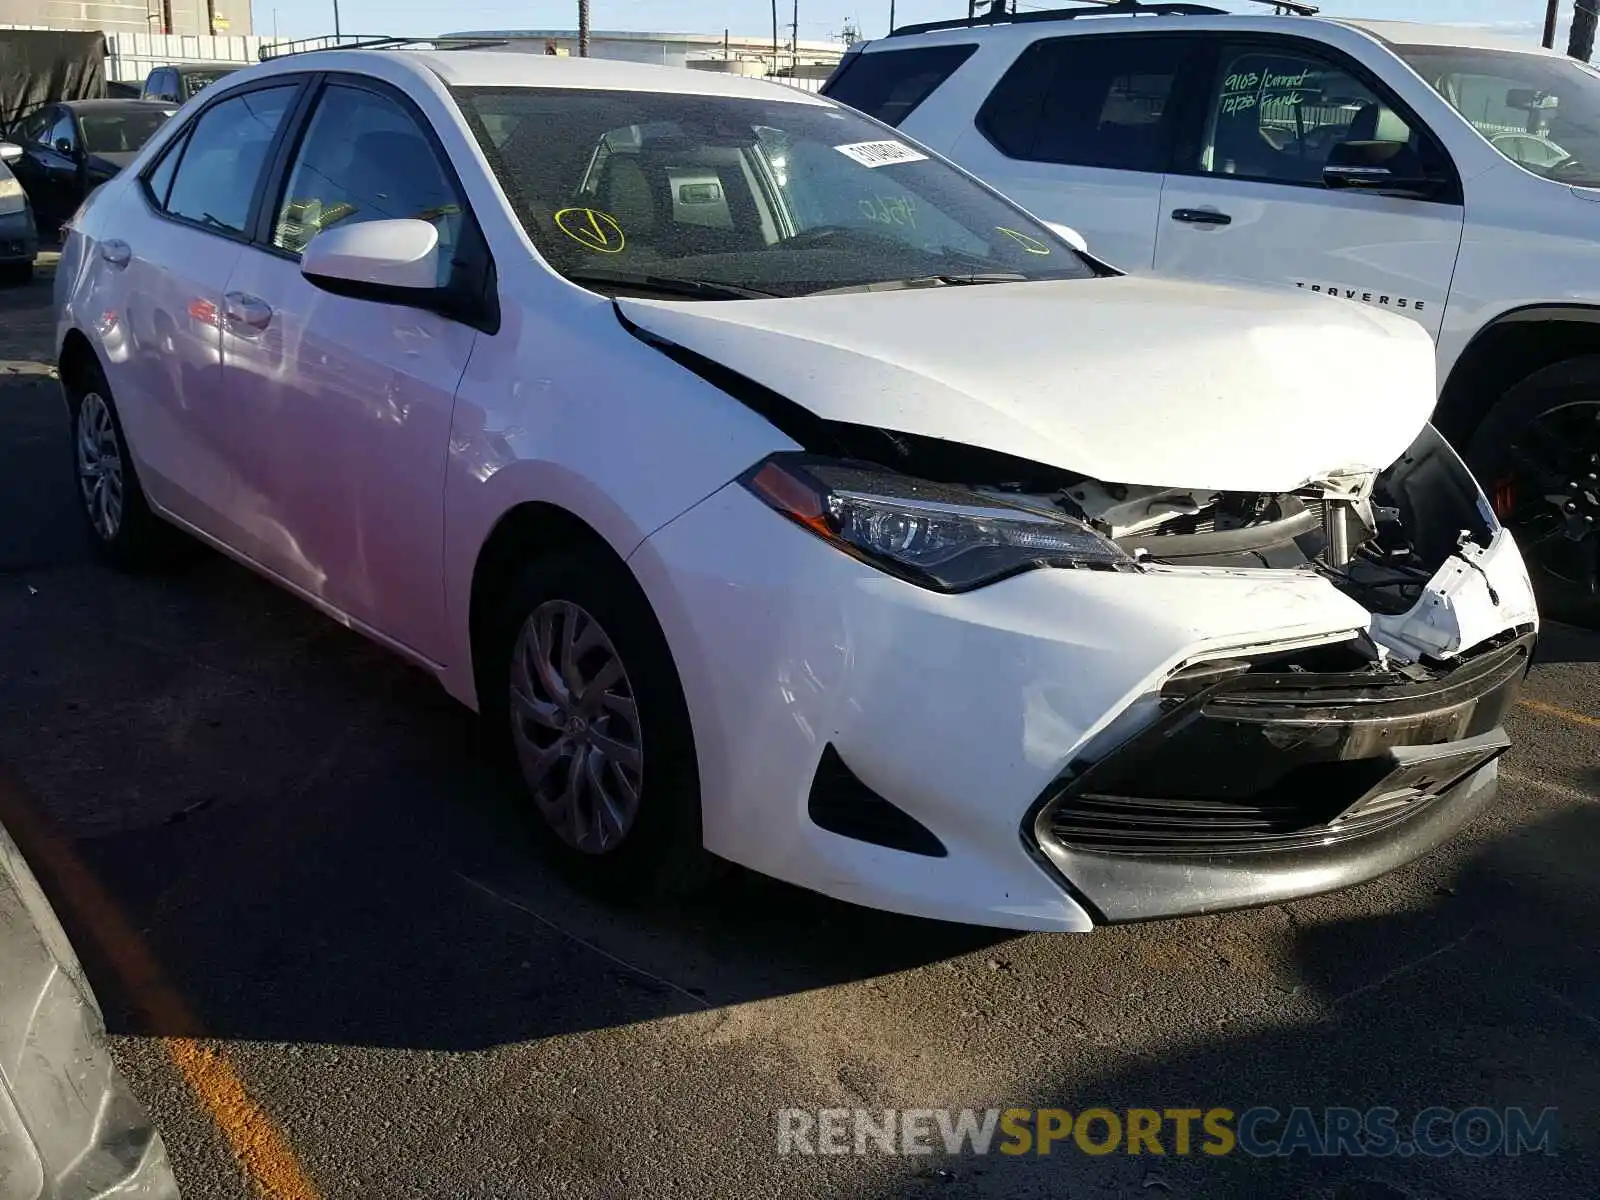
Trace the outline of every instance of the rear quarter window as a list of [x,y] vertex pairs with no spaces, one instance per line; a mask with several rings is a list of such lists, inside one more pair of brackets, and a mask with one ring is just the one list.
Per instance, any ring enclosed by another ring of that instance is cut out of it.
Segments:
[[975,43],[859,53],[824,89],[826,95],[891,126],[897,126],[977,50]]

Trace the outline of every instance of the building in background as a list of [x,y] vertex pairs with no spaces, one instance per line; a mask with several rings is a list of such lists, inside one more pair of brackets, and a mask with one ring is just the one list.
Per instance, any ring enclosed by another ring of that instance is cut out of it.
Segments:
[[214,35],[242,36],[253,33],[250,0],[0,0],[0,26],[75,31],[98,30],[109,34],[164,34],[208,37]]

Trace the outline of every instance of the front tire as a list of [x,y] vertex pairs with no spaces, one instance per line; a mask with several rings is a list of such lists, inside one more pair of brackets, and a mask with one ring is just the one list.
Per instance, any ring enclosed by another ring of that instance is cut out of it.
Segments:
[[97,553],[120,569],[137,570],[169,561],[179,533],[156,517],[147,504],[122,429],[111,392],[97,366],[75,371],[72,383],[65,385],[72,425],[73,465],[78,505]]
[[1543,614],[1552,618],[1600,628],[1600,355],[1564,361],[1537,372],[1510,389],[1484,419],[1469,443],[1465,457],[1504,524],[1513,531],[1530,572]]
[[604,892],[636,897],[679,894],[700,885],[716,873],[716,861],[703,849],[698,776],[691,725],[670,651],[646,600],[626,567],[599,550],[554,553],[529,563],[513,580],[502,602],[484,668],[481,708],[487,731],[527,801],[537,842],[547,857],[573,882]]

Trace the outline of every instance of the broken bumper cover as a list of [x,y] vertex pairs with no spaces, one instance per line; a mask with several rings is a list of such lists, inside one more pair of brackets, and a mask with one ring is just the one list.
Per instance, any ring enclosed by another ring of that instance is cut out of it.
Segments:
[[1501,726],[1531,659],[1533,632],[1506,633],[1447,669],[1412,668],[1413,678],[1399,681],[1364,671],[1310,669],[1293,655],[1203,662],[1173,674],[1161,690],[1161,716],[1119,747],[1092,763],[1074,764],[1041,795],[1023,828],[1024,839],[1098,923],[1140,920],[1267,904],[1349,886],[1391,871],[1447,840],[1491,801],[1497,786],[1497,758],[1510,745]]

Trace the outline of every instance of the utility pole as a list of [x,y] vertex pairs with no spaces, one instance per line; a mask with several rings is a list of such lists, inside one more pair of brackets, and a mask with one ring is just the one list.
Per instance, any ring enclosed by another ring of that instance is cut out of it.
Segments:
[[334,28],[335,44],[337,47],[340,37],[341,31],[340,16],[338,0],[333,0],[333,10]]
[[1568,55],[1580,61],[1588,62],[1593,54],[1597,25],[1600,21],[1600,0],[1575,0],[1575,9],[1569,40]]
[[588,57],[590,49],[590,0],[578,0],[578,53],[580,57]]
[[772,0],[771,5],[772,29],[772,74],[777,75],[779,67],[779,32],[777,0]]
[[889,30],[891,33],[894,31],[896,23],[895,18],[895,0],[890,0],[889,9]]
[[792,69],[794,74],[798,75],[798,0],[794,0],[792,17],[791,34]]
[[1561,0],[1548,0],[1543,34],[1542,45],[1549,50],[1554,47],[1556,28]]

